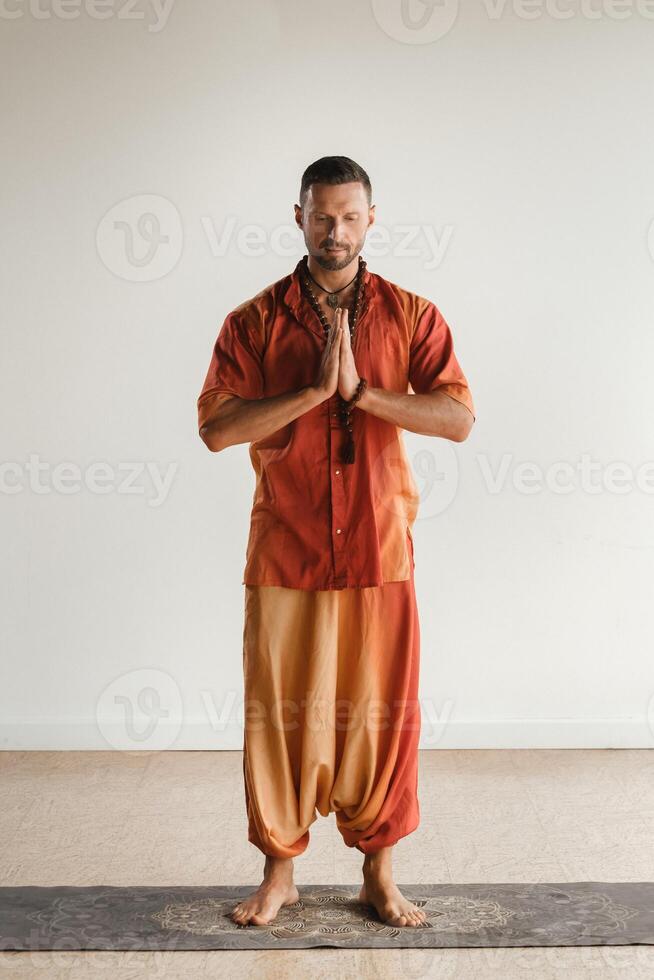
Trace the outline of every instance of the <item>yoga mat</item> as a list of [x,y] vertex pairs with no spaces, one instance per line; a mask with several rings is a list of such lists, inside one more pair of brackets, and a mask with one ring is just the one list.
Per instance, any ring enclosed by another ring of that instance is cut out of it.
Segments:
[[427,922],[419,927],[398,927],[382,924],[373,908],[357,902],[360,885],[299,885],[300,901],[280,910],[274,922],[264,926],[239,926],[228,917],[235,904],[256,889],[256,885],[223,886],[86,886],[17,886],[0,888],[0,950],[188,950],[305,948],[322,946],[350,948],[398,948],[654,945],[654,883],[575,882],[571,883],[399,884],[402,893],[426,912]]

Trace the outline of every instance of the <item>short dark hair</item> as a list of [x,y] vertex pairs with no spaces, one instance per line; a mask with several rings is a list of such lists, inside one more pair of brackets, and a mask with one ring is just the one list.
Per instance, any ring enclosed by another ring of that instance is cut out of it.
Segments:
[[372,197],[371,183],[368,175],[364,169],[349,157],[341,156],[327,156],[319,159],[307,167],[301,179],[300,198],[300,205],[303,209],[308,190],[313,183],[321,183],[333,185],[351,182],[362,182],[370,205]]

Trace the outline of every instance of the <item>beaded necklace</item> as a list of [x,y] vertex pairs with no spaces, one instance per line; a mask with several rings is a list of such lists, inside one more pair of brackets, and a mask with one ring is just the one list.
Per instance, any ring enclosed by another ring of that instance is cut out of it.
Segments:
[[[355,401],[360,397],[367,382],[362,378],[353,402],[347,403],[338,392],[340,421],[347,433],[347,439],[342,451],[341,459],[342,463],[353,463],[355,456],[353,435],[350,415]],[[351,345],[353,346],[356,331],[365,291],[365,279],[366,261],[359,255],[359,264],[356,279],[355,291],[352,306],[352,316],[348,315],[348,319]],[[305,255],[300,266],[300,279],[310,304],[316,313],[322,326],[325,337],[329,335],[330,325],[313,291],[310,281],[311,277],[308,268],[308,256]]]
[[337,290],[331,291],[328,290],[315,280],[310,271],[307,264],[304,270],[314,284],[318,286],[322,290],[327,293],[326,300],[331,309],[335,309],[340,305],[339,296],[338,294],[348,288],[355,280],[358,274],[358,268],[357,272],[350,282]]
[[[353,343],[357,324],[365,291],[364,277],[366,268],[366,261],[359,255],[359,265],[356,277],[356,283],[354,297],[352,304],[351,314],[348,318],[351,341]],[[305,255],[300,266],[302,284],[305,288],[306,294],[321,323],[325,336],[329,333],[330,325],[317,299],[309,281],[308,256]]]

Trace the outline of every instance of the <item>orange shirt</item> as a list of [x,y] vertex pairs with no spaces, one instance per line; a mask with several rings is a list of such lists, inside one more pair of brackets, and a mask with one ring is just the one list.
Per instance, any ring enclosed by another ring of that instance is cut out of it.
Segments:
[[[339,461],[345,433],[338,416],[338,392],[265,438],[250,443],[249,452],[256,478],[242,585],[274,585],[313,590],[366,587],[409,578],[414,559],[411,530],[418,511],[419,497],[402,438],[403,429],[355,406],[351,415],[356,460],[348,465]],[[206,378],[197,403],[200,429],[220,401],[233,394],[246,399],[260,399],[299,389],[314,383],[326,340],[320,321],[300,287],[299,262],[294,271],[266,288],[228,314],[217,337]],[[476,415],[468,384],[455,355],[451,330],[435,305],[366,269],[364,298],[355,332],[353,352],[357,370],[371,386],[401,393],[425,393],[437,387]]]

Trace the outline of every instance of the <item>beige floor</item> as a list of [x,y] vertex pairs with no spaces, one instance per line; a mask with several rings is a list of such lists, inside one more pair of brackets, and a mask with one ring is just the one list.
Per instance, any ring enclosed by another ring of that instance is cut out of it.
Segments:
[[[173,752],[96,753],[0,752],[0,871],[2,884],[258,884],[261,864],[260,854],[246,839],[240,752]],[[397,882],[652,880],[654,876],[654,753],[647,750],[431,751],[420,753],[421,827],[397,846],[394,861]],[[185,953],[8,953],[0,956],[0,978],[141,978],[250,977],[428,978],[600,980],[650,980],[654,975],[654,947],[590,947],[506,950],[348,951],[333,950]],[[361,855],[343,846],[331,815],[314,823],[309,851],[295,862],[297,883],[352,883],[360,880]]]

